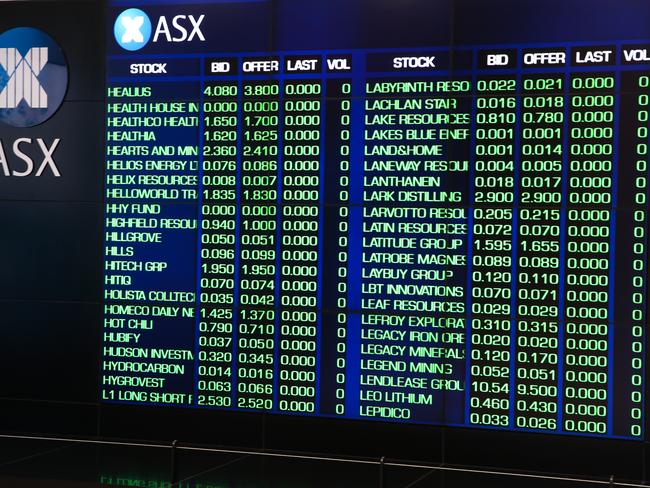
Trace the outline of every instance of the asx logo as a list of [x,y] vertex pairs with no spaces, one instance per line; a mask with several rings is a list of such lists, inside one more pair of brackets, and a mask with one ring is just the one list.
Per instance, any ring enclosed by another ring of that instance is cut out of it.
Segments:
[[[68,87],[68,66],[63,52],[58,44],[47,34],[39,29],[19,27],[0,34],[0,122],[19,129],[36,126],[50,119],[62,104]],[[2,137],[0,141],[0,177],[20,177],[51,175],[59,178],[61,174],[54,159],[55,152],[60,142],[60,138],[54,138],[50,144],[41,138],[20,137],[10,141],[8,137]],[[4,135],[12,132],[3,129],[0,134]]]
[[144,11],[134,8],[123,11],[117,18],[114,25],[114,35],[117,43],[124,49],[130,51],[135,51],[145,47],[153,35],[152,42],[157,43],[162,37],[167,42],[177,43],[182,42],[190,42],[194,40],[206,41],[201,29],[201,25],[205,17],[204,13],[197,18],[192,15],[176,15],[171,20],[171,26],[166,16],[160,16],[153,31],[151,19]]
[[66,60],[60,47],[45,33],[37,29],[22,27],[9,30],[0,35],[0,122],[16,127],[31,127],[42,123],[51,118],[62,104],[68,86],[68,70]]

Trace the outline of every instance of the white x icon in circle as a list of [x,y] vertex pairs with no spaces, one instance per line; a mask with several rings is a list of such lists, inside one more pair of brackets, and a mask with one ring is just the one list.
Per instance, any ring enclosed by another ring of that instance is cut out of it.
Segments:
[[121,20],[122,24],[126,30],[122,37],[121,42],[124,43],[136,42],[137,43],[143,43],[144,39],[143,35],[140,30],[144,23],[144,16],[138,16],[132,17],[124,16]]

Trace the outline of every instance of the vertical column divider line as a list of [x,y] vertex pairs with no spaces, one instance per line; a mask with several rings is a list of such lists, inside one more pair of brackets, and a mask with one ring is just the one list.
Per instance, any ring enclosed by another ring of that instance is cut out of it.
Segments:
[[[619,135],[620,113],[621,98],[620,93],[621,73],[617,66],[614,74],[615,78],[614,89],[613,141],[612,160],[612,199],[610,221],[609,275],[608,298],[608,317],[607,321],[608,333],[608,347],[611,352],[615,352],[614,316],[616,268],[616,234],[618,198],[618,183],[619,145],[618,141]],[[608,352],[607,392],[609,392],[607,402],[607,435],[613,435],[614,431],[613,424],[613,411],[614,405],[613,401],[614,381],[614,363],[612,353]]]
[[560,225],[559,259],[560,263],[558,291],[558,357],[557,372],[558,376],[557,419],[558,424],[556,428],[560,433],[563,429],[564,387],[564,351],[566,319],[565,315],[566,269],[567,223],[568,207],[569,183],[570,145],[569,123],[571,100],[571,75],[570,61],[565,65],[564,76],[565,83],[563,96],[564,100],[563,116],[562,165],[561,188]]
[[242,190],[242,173],[243,159],[242,150],[243,107],[243,79],[241,69],[243,59],[237,56],[236,61],[238,65],[236,82],[237,86],[237,141],[235,189],[235,245],[234,268],[234,288],[233,292],[232,329],[233,350],[231,376],[232,380],[231,407],[236,410],[238,379],[237,357],[238,351],[238,330],[240,307],[239,303],[240,287],[241,243],[241,236],[242,200],[241,196]]
[[275,303],[274,307],[275,313],[274,353],[273,382],[273,397],[272,410],[279,411],[279,402],[280,348],[281,336],[280,332],[281,324],[281,316],[282,310],[281,301],[282,255],[282,222],[284,201],[282,197],[283,183],[284,141],[284,107],[283,105],[285,100],[284,87],[285,78],[284,73],[284,55],[279,56],[280,61],[280,65],[277,82],[278,82],[278,142],[277,171],[278,175],[277,188],[277,196],[276,209],[277,209],[275,238],[276,260],[275,289]]
[[319,148],[319,199],[318,208],[319,208],[318,219],[317,275],[316,336],[316,357],[314,413],[320,414],[321,394],[321,368],[323,325],[323,251],[325,216],[325,167],[327,159],[325,154],[326,150],[326,146],[327,132],[324,124],[328,121],[326,117],[327,97],[327,88],[324,74],[326,63],[323,62],[323,55],[321,52],[321,71],[319,79],[321,90],[320,103]]
[[512,236],[512,253],[511,272],[512,276],[511,285],[510,319],[511,323],[510,337],[509,390],[509,425],[512,430],[516,429],[515,407],[516,365],[516,345],[518,324],[517,313],[517,294],[518,286],[517,263],[519,195],[519,187],[520,173],[519,168],[521,161],[520,153],[522,136],[521,119],[524,94],[523,95],[522,48],[516,48],[516,62],[515,119],[516,123],[513,152],[513,175]]
[[195,275],[196,279],[195,314],[195,342],[194,379],[193,394],[194,392],[193,404],[198,407],[198,387],[199,377],[198,372],[199,368],[201,308],[202,310],[201,296],[202,256],[201,258],[202,244],[202,233],[203,178],[204,126],[204,93],[205,85],[204,74],[205,56],[199,56],[199,61],[200,79],[199,84],[200,88],[199,107],[199,141],[197,163],[198,178],[197,187],[197,220],[196,245],[196,255],[195,259],[196,263]]
[[478,53],[478,48],[473,48],[472,53],[472,88],[470,98],[471,107],[470,130],[470,152],[468,172],[468,192],[467,221],[468,225],[467,232],[467,258],[466,285],[465,342],[465,365],[466,369],[465,374],[465,424],[470,425],[471,403],[471,340],[472,330],[471,326],[472,318],[472,289],[473,229],[474,189],[474,170],[476,158],[475,150],[476,142],[476,106],[478,97],[477,84],[478,75],[477,74],[478,65],[477,61]]

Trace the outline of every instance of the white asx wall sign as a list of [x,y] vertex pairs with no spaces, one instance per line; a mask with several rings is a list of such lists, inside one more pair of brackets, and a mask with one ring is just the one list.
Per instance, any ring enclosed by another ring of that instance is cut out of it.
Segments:
[[[18,27],[0,34],[0,125],[5,124],[19,129],[33,127],[43,123],[52,117],[63,103],[68,84],[68,68],[63,52],[57,43],[47,34],[41,30],[27,27]],[[61,174],[55,160],[55,151],[61,141],[60,137],[48,141],[36,136],[29,130],[21,137],[14,137],[12,141],[0,137],[0,177],[22,177],[49,175],[60,178]]]

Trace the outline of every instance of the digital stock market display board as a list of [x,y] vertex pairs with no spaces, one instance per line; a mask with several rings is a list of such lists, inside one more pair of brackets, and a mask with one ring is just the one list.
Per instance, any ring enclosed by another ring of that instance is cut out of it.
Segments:
[[[102,401],[166,405],[642,439],[644,420],[650,100],[650,43],[620,41],[474,45],[271,50],[219,44],[213,37],[216,6],[127,9],[122,5],[109,9],[106,127],[104,326],[102,353]],[[264,2],[247,2],[241,12],[260,9]]]

